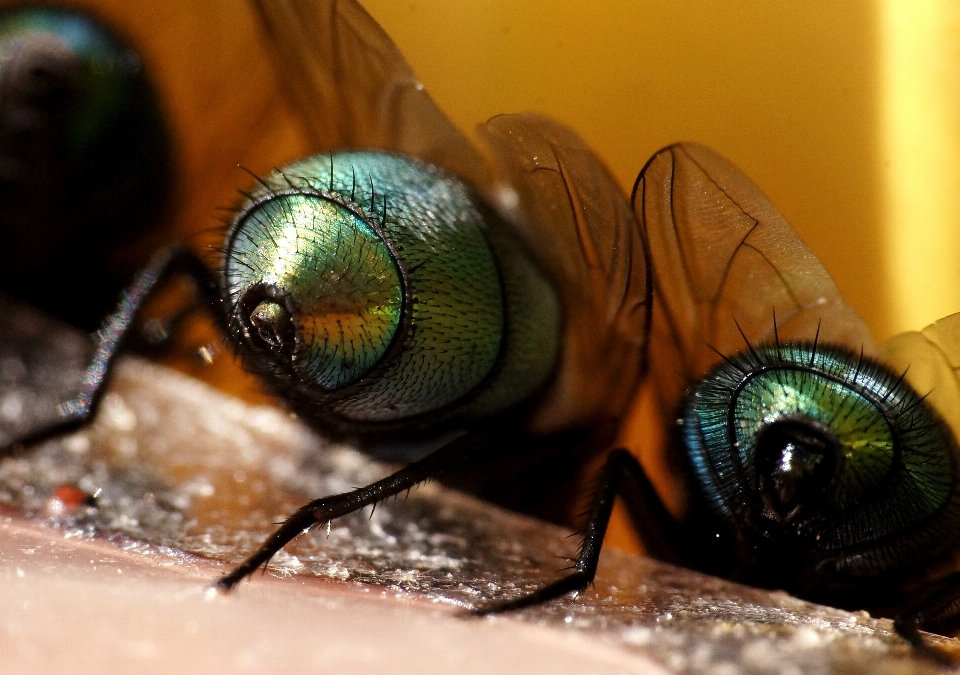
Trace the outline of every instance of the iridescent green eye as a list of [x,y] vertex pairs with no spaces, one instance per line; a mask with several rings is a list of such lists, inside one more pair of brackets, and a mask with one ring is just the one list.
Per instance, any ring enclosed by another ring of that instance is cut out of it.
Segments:
[[474,415],[502,408],[535,390],[546,379],[557,355],[560,311],[549,285],[509,237],[506,226],[480,204],[462,183],[441,171],[405,157],[359,152],[322,156],[299,161],[265,180],[241,211],[228,237],[224,260],[224,294],[238,347],[252,368],[282,388],[285,396],[334,425],[361,422],[391,422],[456,409],[459,414]]
[[684,407],[681,434],[696,490],[720,524],[735,538],[758,542],[748,555],[755,561],[763,558],[818,573],[823,584],[832,577],[848,578],[891,569],[891,561],[907,567],[946,540],[940,531],[956,518],[942,516],[953,508],[953,479],[956,473],[954,440],[936,414],[901,378],[882,365],[840,349],[806,344],[786,344],[744,352],[719,366],[693,390]]

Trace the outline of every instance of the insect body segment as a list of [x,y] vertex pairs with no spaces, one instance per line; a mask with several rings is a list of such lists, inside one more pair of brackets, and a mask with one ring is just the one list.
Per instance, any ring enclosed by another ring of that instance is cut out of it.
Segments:
[[[276,324],[295,321],[300,353],[290,354],[302,376],[329,392],[361,379],[382,359],[397,334],[404,308],[404,287],[397,261],[366,216],[331,197],[297,192],[272,196],[258,202],[242,216],[242,225],[232,240],[226,266],[227,289],[238,289],[233,313],[253,326],[240,325],[249,343],[268,323],[276,334],[284,332]],[[276,359],[286,352],[264,336],[263,351]],[[289,299],[296,309],[294,317],[287,312],[282,300]]]
[[[720,365],[694,389],[685,406],[681,433],[696,489],[730,539],[753,544],[737,546],[739,574],[757,584],[775,574],[777,586],[796,584],[805,592],[828,587],[839,590],[850,585],[900,573],[949,551],[956,544],[960,509],[953,487],[957,469],[957,444],[937,414],[897,375],[883,365],[843,349],[791,342],[745,352]],[[891,599],[877,595],[878,605]]]
[[717,366],[693,389],[682,409],[681,443],[695,501],[684,527],[701,532],[697,546],[714,551],[712,557],[692,553],[700,568],[754,584],[790,590],[804,597],[898,618],[897,630],[919,650],[938,662],[951,660],[926,646],[917,630],[955,618],[956,579],[949,578],[960,529],[958,448],[952,432],[932,406],[888,366],[847,349],[807,343],[781,343],[746,351]]
[[242,209],[230,234],[224,258],[224,296],[243,350],[256,367],[298,398],[309,414],[340,417],[341,424],[393,422],[439,413],[471,417],[501,410],[524,400],[544,383],[554,365],[558,348],[560,313],[553,290],[506,231],[505,225],[456,178],[409,158],[382,153],[360,152],[318,156],[289,165],[265,181]]
[[[53,8],[17,7],[0,9],[0,233],[5,245],[0,267],[0,284],[4,289],[84,328],[93,329],[109,308],[118,291],[143,261],[121,251],[158,223],[171,196],[173,162],[169,138],[156,97],[138,54],[103,26],[84,14]],[[32,280],[43,274],[44,285]],[[48,292],[51,285],[58,288],[57,294]]]

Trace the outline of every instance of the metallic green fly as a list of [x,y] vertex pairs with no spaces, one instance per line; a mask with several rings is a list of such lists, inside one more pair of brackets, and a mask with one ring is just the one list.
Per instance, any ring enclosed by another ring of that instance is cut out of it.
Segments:
[[113,304],[115,297],[144,260],[131,256],[129,248],[165,218],[172,191],[173,166],[171,140],[146,70],[137,53],[111,30],[86,14],[50,7],[15,6],[0,9],[0,235],[4,241],[0,267],[0,288],[77,325],[92,330]]

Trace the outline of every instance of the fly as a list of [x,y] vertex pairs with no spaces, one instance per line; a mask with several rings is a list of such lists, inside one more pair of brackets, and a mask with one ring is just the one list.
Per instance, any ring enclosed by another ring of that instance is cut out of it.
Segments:
[[171,139],[147,70],[137,53],[112,30],[85,14],[57,8],[20,6],[0,9],[0,235],[4,241],[0,271],[0,288],[89,331],[94,328],[112,306],[112,300],[146,259],[132,254],[135,244],[149,234],[167,215],[172,189],[172,162]]

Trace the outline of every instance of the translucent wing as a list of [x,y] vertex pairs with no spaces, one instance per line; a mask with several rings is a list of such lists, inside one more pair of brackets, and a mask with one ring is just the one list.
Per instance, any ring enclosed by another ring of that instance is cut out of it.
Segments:
[[714,152],[700,145],[677,144],[660,151],[647,164],[634,187],[634,211],[646,230],[652,272],[654,293],[650,348],[651,371],[663,412],[673,413],[684,388],[701,376],[724,355],[730,355],[762,342],[771,344],[775,338],[774,314],[780,340],[813,339],[819,334],[819,340],[873,353],[872,339],[862,318],[840,298],[838,290],[824,268],[767,198],[740,170]]
[[566,127],[543,116],[527,113],[494,117],[479,131],[489,147],[504,188],[492,197],[502,205],[514,206],[514,221],[522,238],[557,286],[564,304],[565,333],[561,366],[551,391],[534,424],[542,431],[621,416],[642,374],[650,306],[650,286],[643,238],[625,196],[610,173],[582,139]]
[[954,314],[934,323],[918,332],[909,332],[896,336],[881,347],[881,358],[897,371],[906,371],[906,380],[939,412],[956,436],[960,428],[960,314]]
[[332,0],[255,0],[276,66],[305,122],[316,151],[356,148],[384,150],[409,154],[446,169],[478,185],[486,183],[485,164],[477,151],[437,107],[389,36],[356,2]]

